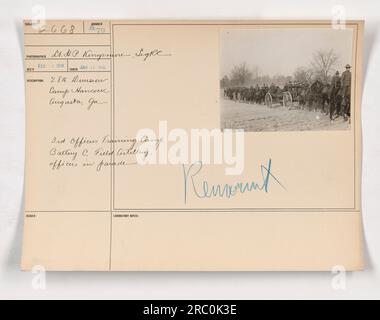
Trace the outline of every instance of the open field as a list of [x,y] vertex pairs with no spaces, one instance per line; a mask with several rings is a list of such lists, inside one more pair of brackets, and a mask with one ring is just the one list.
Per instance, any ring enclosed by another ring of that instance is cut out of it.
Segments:
[[298,110],[290,110],[282,106],[270,108],[264,105],[241,103],[221,98],[221,125],[222,129],[230,128],[233,129],[242,129],[255,132],[260,131],[293,131],[316,130],[344,130],[349,129],[350,125],[348,121],[344,121],[342,117],[337,118],[331,123],[328,115],[325,115],[318,111]]

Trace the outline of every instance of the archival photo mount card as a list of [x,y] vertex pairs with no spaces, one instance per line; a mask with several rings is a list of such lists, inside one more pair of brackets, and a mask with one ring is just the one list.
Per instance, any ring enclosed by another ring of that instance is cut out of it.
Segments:
[[24,21],[24,43],[26,106],[25,210],[22,269],[29,270],[38,265],[50,270],[149,271],[329,271],[336,266],[343,266],[347,271],[363,269],[361,207],[361,119],[363,21],[350,21],[338,26],[327,21],[183,21],[49,20],[45,21]]

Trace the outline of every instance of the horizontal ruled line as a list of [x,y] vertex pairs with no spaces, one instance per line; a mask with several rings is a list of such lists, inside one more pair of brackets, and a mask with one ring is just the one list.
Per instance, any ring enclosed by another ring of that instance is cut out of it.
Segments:
[[25,58],[25,60],[30,61],[30,60],[34,61],[39,60],[37,61],[44,60],[99,60],[111,60],[111,58],[78,58],[71,58],[64,57],[60,58]]
[[98,44],[94,45],[87,44],[77,45],[73,45],[69,44],[65,45],[34,45],[28,45],[26,44],[23,46],[28,47],[111,47],[108,45],[102,45]]
[[82,33],[76,32],[78,33],[24,33],[24,35],[58,35],[62,36],[73,35],[108,35],[111,33]]
[[81,73],[94,72],[111,73],[111,71],[84,71],[68,70],[69,71],[63,70],[65,71],[24,71],[27,73],[49,73],[53,72],[57,73],[58,72],[63,73],[74,72]]
[[[214,213],[234,213],[238,212],[243,213],[293,213],[305,213],[309,212],[316,213],[357,213],[361,212],[360,210],[346,209],[339,210],[335,209],[297,209],[298,210],[290,209],[281,209],[283,210],[267,209],[248,210],[240,209],[235,210],[227,209],[223,210],[223,209],[214,210],[204,209],[190,209],[162,210],[145,210],[123,209],[116,209],[112,210],[113,213],[124,212],[148,213],[152,212],[159,213],[176,213],[180,212],[187,213],[185,212]],[[25,213],[40,213],[55,212],[60,213],[91,212],[109,213],[111,210],[25,210]]]

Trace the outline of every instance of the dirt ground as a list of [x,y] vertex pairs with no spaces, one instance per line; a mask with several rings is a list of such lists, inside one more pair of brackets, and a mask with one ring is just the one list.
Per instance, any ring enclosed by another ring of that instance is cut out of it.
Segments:
[[344,130],[349,129],[350,125],[348,121],[344,121],[342,117],[336,118],[332,124],[328,115],[325,115],[318,111],[296,110],[289,110],[283,106],[279,106],[270,108],[264,105],[251,104],[236,102],[221,98],[221,125],[223,129],[229,128],[232,129],[242,129],[255,132],[260,131],[293,131],[316,130]]

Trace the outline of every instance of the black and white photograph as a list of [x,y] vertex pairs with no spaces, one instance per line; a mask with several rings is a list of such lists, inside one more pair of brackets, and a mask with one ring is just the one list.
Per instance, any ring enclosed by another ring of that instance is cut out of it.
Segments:
[[335,29],[331,27],[291,28],[271,28],[237,29],[224,30],[221,34],[221,64],[220,68],[221,110],[221,129],[242,129],[248,132],[273,131],[338,130],[349,130],[351,121],[351,80],[353,72],[353,30],[349,28]]

